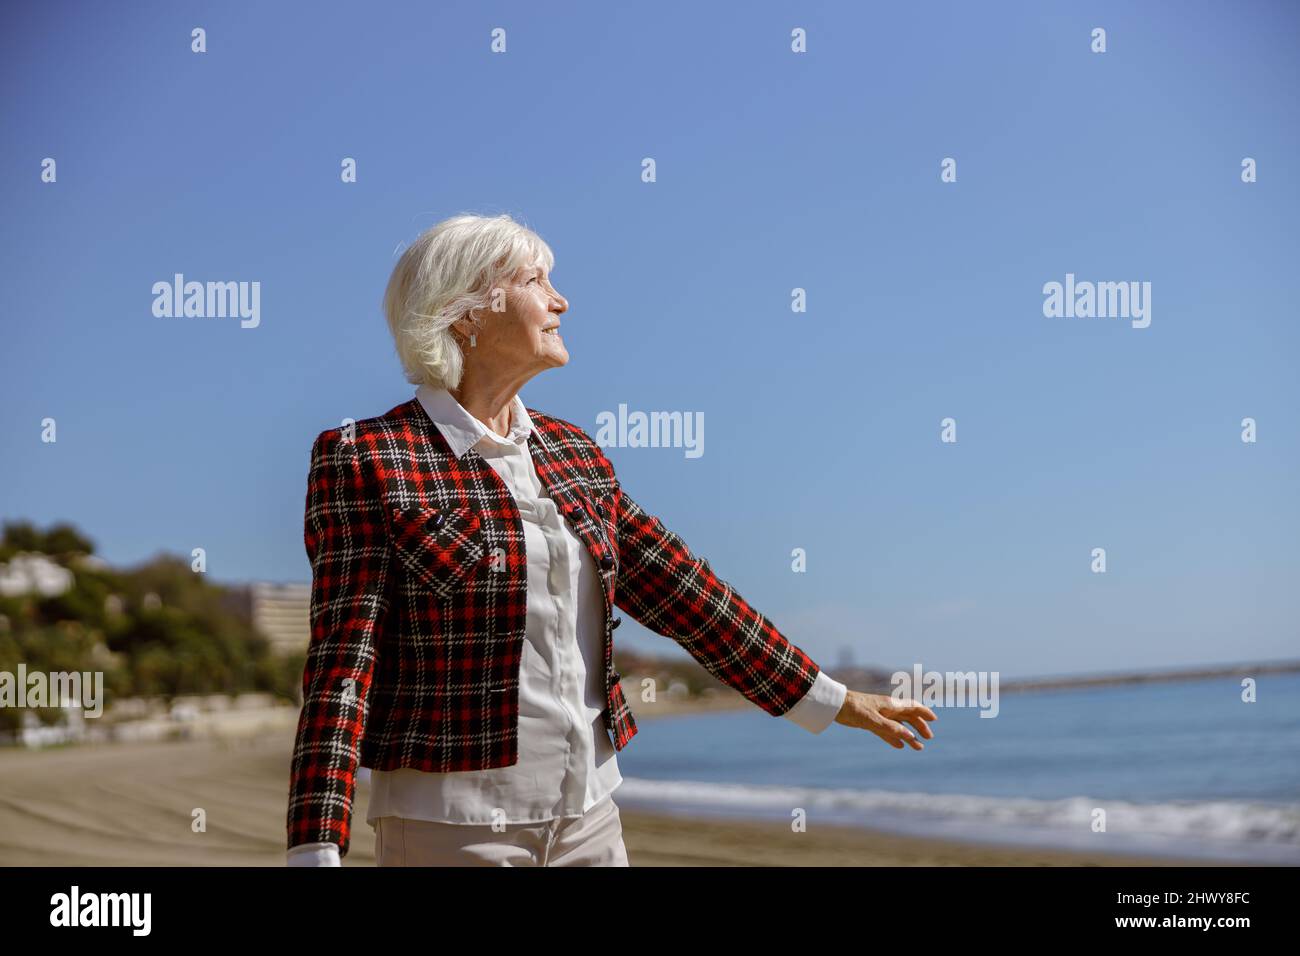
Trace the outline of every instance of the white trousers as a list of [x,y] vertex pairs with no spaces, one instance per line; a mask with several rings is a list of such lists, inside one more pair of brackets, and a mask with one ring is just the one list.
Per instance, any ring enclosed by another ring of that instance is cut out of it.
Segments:
[[579,818],[561,818],[539,823],[507,824],[497,833],[490,824],[454,824],[385,816],[375,819],[377,866],[628,866],[619,812],[612,796],[607,796]]

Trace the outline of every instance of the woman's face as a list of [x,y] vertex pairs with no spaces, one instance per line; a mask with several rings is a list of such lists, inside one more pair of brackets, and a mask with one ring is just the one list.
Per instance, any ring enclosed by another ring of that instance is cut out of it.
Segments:
[[[548,273],[542,265],[522,268],[489,301],[489,309],[478,311],[481,326],[464,325],[475,337],[473,346],[463,341],[466,364],[476,366],[479,371],[512,377],[529,377],[544,369],[566,365],[569,356],[558,331],[561,314],[567,311],[567,301],[551,286]],[[494,302],[500,303],[505,311],[490,311]]]

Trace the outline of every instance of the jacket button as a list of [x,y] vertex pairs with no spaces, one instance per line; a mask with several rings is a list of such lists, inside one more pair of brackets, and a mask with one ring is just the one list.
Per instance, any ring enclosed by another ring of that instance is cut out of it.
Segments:
[[616,629],[622,622],[622,617],[615,617],[610,625],[610,630]]
[[581,513],[581,508],[575,505],[569,508],[566,515],[571,519],[576,520]]
[[613,568],[614,564],[614,559],[609,555],[602,555],[600,559],[600,567],[604,570],[609,570]]
[[432,519],[432,523],[435,528],[439,528],[445,523],[445,516],[440,512],[434,515]]
[[596,508],[598,515],[602,518],[606,518],[606,511],[603,505],[598,503]]

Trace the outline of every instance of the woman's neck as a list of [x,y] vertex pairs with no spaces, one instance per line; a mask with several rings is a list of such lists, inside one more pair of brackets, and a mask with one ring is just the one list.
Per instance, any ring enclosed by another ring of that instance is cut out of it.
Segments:
[[501,436],[508,435],[511,425],[511,406],[521,384],[517,382],[499,382],[493,383],[463,378],[459,388],[450,391],[459,403],[476,419]]

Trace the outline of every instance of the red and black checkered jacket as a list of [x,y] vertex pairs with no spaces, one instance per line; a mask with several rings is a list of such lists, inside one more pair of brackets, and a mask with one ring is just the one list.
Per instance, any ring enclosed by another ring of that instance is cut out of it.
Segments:
[[[376,417],[318,435],[312,450],[306,500],[305,543],[313,572],[310,643],[303,678],[303,702],[292,760],[287,824],[289,845],[332,842],[347,854],[357,765],[377,770],[472,771],[517,763],[518,683],[527,612],[527,559],[522,521],[512,494],[492,467],[472,448],[457,459],[417,399]],[[638,732],[613,666],[614,606],[649,628],[678,642],[712,674],[773,716],[783,715],[810,690],[819,668],[667,528],[622,490],[611,463],[596,443],[579,427],[528,408],[534,427],[529,443],[538,477],[600,569],[606,601],[604,662],[607,708],[602,716],[618,751]]]

